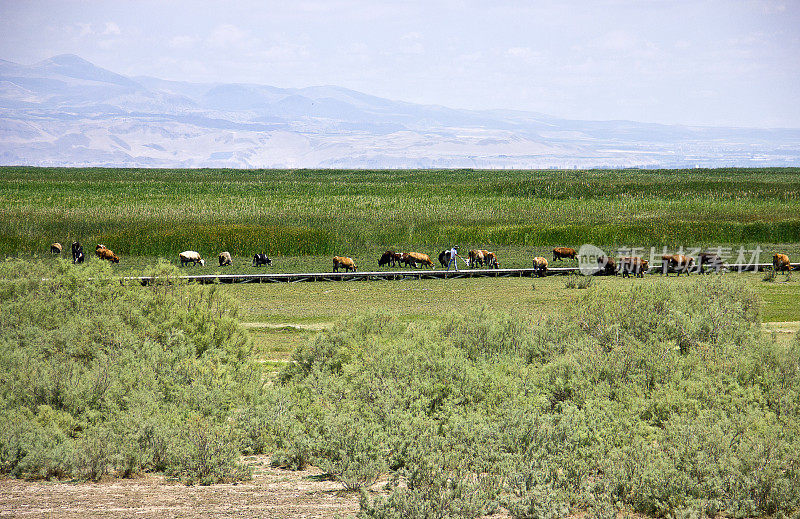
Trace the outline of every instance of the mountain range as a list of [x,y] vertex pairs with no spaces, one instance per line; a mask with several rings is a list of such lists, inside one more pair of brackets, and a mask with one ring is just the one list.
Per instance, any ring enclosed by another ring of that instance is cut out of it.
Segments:
[[31,66],[0,60],[0,165],[198,168],[505,168],[744,167],[800,165],[800,129],[765,129],[679,126],[625,121],[579,121],[530,112],[506,110],[467,110],[389,100],[335,86],[284,88],[255,84],[193,83],[121,75],[95,65],[75,55],[59,55]]

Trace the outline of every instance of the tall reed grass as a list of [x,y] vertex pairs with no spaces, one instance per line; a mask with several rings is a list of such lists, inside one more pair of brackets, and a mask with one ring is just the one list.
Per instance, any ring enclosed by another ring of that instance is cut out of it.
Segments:
[[602,245],[650,245],[770,243],[800,242],[800,169],[647,170],[601,171],[470,171],[227,170],[66,169],[9,167],[0,170],[0,253],[9,254],[45,252],[53,241],[67,242],[76,239],[88,244],[101,242],[126,255],[170,255],[187,248],[212,251],[226,249],[239,256],[261,251],[287,255],[323,254],[372,250],[383,247],[434,248],[454,243],[508,246],[573,245],[590,242]]

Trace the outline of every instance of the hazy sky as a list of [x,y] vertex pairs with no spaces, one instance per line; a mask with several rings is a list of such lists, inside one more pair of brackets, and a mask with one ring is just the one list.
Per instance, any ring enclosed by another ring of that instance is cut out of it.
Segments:
[[57,54],[72,53],[118,73],[200,82],[249,82],[285,87],[337,85],[392,99],[470,109],[504,108],[536,111],[569,118],[620,119],[683,124],[800,127],[800,0],[663,0],[537,1],[517,2],[329,0],[287,1],[50,1],[0,0],[0,58],[28,65]]

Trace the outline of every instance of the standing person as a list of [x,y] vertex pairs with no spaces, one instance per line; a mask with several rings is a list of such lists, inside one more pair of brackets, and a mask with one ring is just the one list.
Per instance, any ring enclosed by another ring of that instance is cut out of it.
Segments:
[[458,271],[458,267],[457,258],[461,258],[460,257],[457,252],[458,250],[458,245],[455,245],[450,251],[450,257],[447,269],[448,270],[450,269],[450,265],[454,264],[455,266],[455,270]]

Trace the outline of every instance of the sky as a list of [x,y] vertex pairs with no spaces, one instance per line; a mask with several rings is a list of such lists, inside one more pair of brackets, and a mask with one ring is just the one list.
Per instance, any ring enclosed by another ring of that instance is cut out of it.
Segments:
[[590,1],[548,0],[475,2],[464,0],[379,1],[375,0],[223,1],[74,1],[0,0],[0,59],[29,65],[59,54],[75,54],[109,70],[129,76],[143,75],[192,82],[256,83],[284,87],[335,85],[390,99],[468,109],[504,109],[533,111],[570,119],[601,120],[620,119],[671,124],[756,127],[800,127],[800,0],[604,0]]

